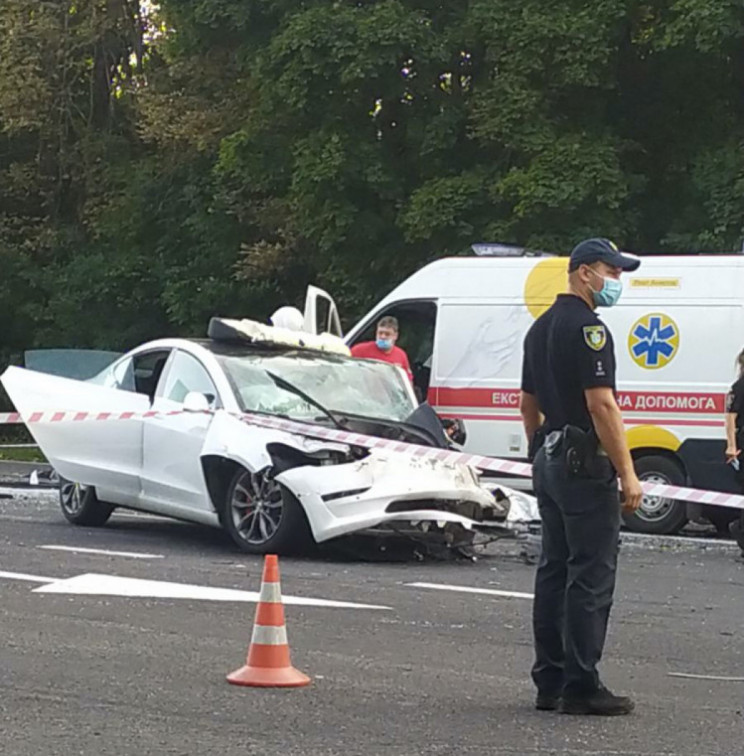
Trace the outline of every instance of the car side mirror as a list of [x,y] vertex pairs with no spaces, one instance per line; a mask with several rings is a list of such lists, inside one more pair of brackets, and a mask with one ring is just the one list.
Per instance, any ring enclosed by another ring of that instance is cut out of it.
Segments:
[[210,408],[210,403],[207,396],[199,392],[191,391],[185,397],[183,403],[183,410],[189,412],[207,412]]

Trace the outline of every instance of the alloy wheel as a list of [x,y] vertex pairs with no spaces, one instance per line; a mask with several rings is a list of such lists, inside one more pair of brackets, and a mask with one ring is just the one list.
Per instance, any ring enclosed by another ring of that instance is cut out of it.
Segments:
[[230,512],[235,529],[242,539],[253,545],[261,545],[269,541],[279,528],[283,512],[283,501],[279,484],[272,478],[271,469],[267,469],[254,473],[246,470],[234,484],[230,505]]
[[83,508],[88,487],[75,482],[67,481],[61,481],[60,488],[60,503],[62,508],[71,516],[77,516],[81,512]]

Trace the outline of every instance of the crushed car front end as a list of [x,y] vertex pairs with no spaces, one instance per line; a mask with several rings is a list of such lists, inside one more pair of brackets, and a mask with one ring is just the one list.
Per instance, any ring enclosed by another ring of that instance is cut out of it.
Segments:
[[297,467],[277,475],[277,480],[291,490],[303,506],[316,541],[321,542],[347,534],[393,522],[457,523],[467,529],[504,524],[509,510],[480,485],[477,476],[468,466],[423,459],[387,451],[372,450],[362,459],[341,464]]

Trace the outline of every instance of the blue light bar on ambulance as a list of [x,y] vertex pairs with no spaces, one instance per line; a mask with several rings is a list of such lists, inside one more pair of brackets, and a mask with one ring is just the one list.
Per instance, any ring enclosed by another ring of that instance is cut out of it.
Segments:
[[498,243],[480,243],[472,245],[472,249],[476,256],[491,257],[551,257],[555,256],[554,254],[515,245],[502,244]]

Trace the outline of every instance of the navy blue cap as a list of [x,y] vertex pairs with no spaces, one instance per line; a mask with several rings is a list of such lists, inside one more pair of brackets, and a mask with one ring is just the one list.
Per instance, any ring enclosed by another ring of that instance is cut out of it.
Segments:
[[612,241],[602,238],[592,238],[580,242],[571,253],[569,263],[569,272],[576,270],[581,264],[589,264],[600,261],[621,269],[625,271],[634,271],[642,264],[639,259],[621,253]]

